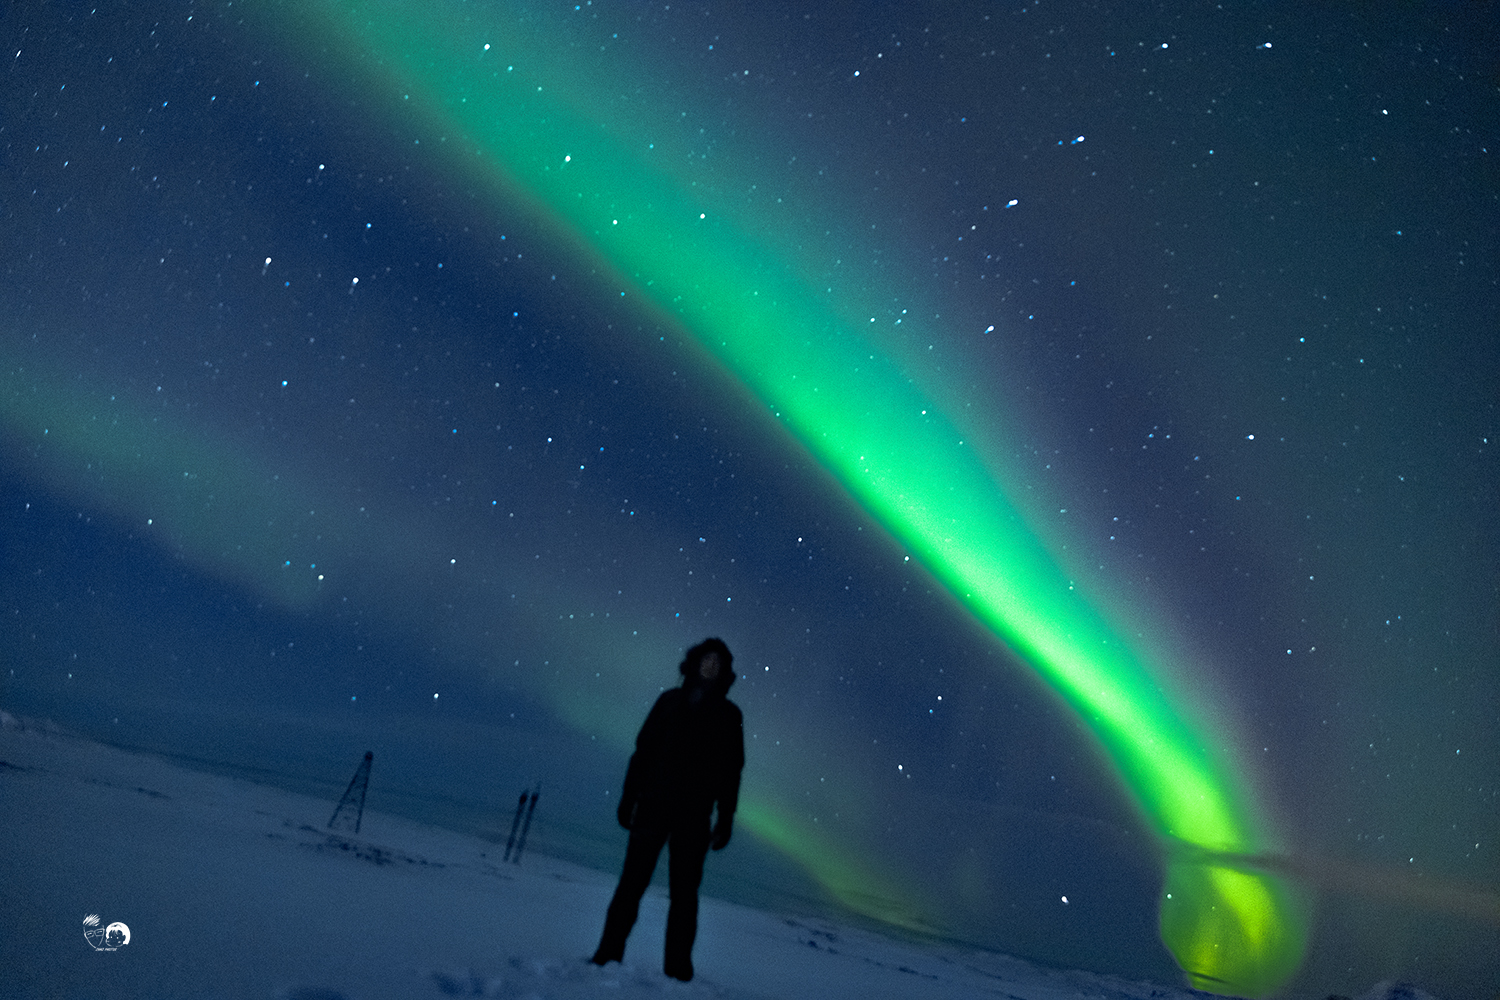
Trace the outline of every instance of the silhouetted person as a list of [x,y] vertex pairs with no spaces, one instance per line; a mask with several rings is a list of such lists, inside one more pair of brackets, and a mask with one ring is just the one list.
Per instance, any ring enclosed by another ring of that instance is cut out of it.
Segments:
[[[744,758],[742,713],[725,695],[733,682],[732,655],[723,641],[712,637],[690,649],[681,664],[682,686],[664,692],[656,701],[640,731],[629,763],[617,815],[621,825],[631,832],[621,878],[608,910],[602,939],[592,961],[600,965],[622,959],[627,938],[636,920],[640,900],[649,884],[663,845],[669,845],[669,908],[666,931],[664,973],[685,982],[693,977],[691,953],[696,933],[699,890],[707,849],[721,850],[730,840]],[[717,820],[709,825],[716,805]]]

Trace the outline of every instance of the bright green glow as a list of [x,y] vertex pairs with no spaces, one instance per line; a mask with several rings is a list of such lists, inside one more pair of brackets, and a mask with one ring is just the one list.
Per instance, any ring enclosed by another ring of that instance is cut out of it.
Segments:
[[1193,987],[1209,992],[1261,997],[1273,992],[1295,973],[1304,950],[1306,929],[1298,908],[1279,881],[1260,873],[1245,871],[1211,861],[1169,860],[1159,928]]
[[[531,53],[511,51],[502,31],[482,36],[473,22],[442,28],[429,5],[346,3],[320,8],[301,1],[288,16],[324,16],[315,32],[387,79],[391,103],[427,116],[458,162],[485,164],[488,181],[545,210],[562,234],[579,241],[635,295],[675,317],[784,423],[882,524],[1086,720],[1147,818],[1165,841],[1190,845],[1207,855],[1262,851],[1257,818],[1226,763],[1207,748],[1202,725],[1174,706],[1137,655],[1070,582],[1001,491],[979,457],[931,401],[799,278],[785,255],[757,243],[654,162],[646,139],[613,137],[592,114],[582,114],[520,67]],[[1295,906],[1278,878],[1205,861],[1170,861],[1160,924],[1163,938],[1197,987],[1258,997],[1276,989],[1299,965],[1306,938]],[[816,846],[763,804],[746,803],[747,817],[758,832],[798,858],[836,890],[858,882],[847,859]]]

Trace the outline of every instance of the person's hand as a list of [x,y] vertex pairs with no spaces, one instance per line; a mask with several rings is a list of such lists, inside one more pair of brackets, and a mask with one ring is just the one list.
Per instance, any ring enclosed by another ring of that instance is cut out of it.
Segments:
[[622,799],[617,810],[617,817],[619,824],[625,829],[630,831],[633,827],[635,808],[635,802],[631,799]]
[[729,843],[732,833],[732,815],[720,817],[712,833],[711,848],[716,851],[723,849]]

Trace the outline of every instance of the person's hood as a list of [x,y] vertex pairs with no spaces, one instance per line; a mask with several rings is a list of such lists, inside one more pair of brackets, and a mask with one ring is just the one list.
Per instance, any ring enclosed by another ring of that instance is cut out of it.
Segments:
[[727,694],[737,677],[732,668],[733,655],[723,641],[717,638],[709,638],[691,648],[679,665],[679,671],[684,678],[683,687],[691,687],[697,683],[696,666],[704,654],[711,652],[717,653],[720,664],[720,674],[710,685],[710,690],[721,695]]

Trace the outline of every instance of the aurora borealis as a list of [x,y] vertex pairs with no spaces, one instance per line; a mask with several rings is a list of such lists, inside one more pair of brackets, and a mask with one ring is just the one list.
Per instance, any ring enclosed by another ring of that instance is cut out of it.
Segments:
[[[395,4],[210,6],[172,29],[134,18],[5,22],[18,37],[5,135],[10,163],[4,421],[8,539],[7,703],[119,740],[313,786],[360,741],[373,743],[407,812],[475,828],[534,775],[556,789],[553,850],[607,858],[610,787],[639,713],[688,643],[719,633],[736,649],[751,740],[744,810],[755,844],[722,867],[723,891],[771,905],[818,900],[903,928],[1103,971],[1170,976],[1175,961],[1212,992],[1357,991],[1361,977],[1477,983],[1483,960],[1452,959],[1495,929],[1468,912],[1393,958],[1377,942],[1433,916],[1389,875],[1396,858],[1475,899],[1492,892],[1494,709],[1493,338],[1465,328],[1495,293],[1468,280],[1493,262],[1493,208],[1460,212],[1490,154],[1458,128],[1439,150],[1454,164],[1440,208],[1396,204],[1427,125],[1413,104],[1384,139],[1343,123],[1353,97],[1305,127],[1371,148],[1370,167],[1329,140],[1316,166],[1261,167],[1279,141],[1263,104],[1302,105],[1257,59],[1362,72],[1313,17],[1285,40],[1247,15],[1152,26],[1023,7],[744,17],[706,8],[581,5],[570,14],[483,3],[422,12]],[[1412,85],[1464,93],[1461,50]]]

